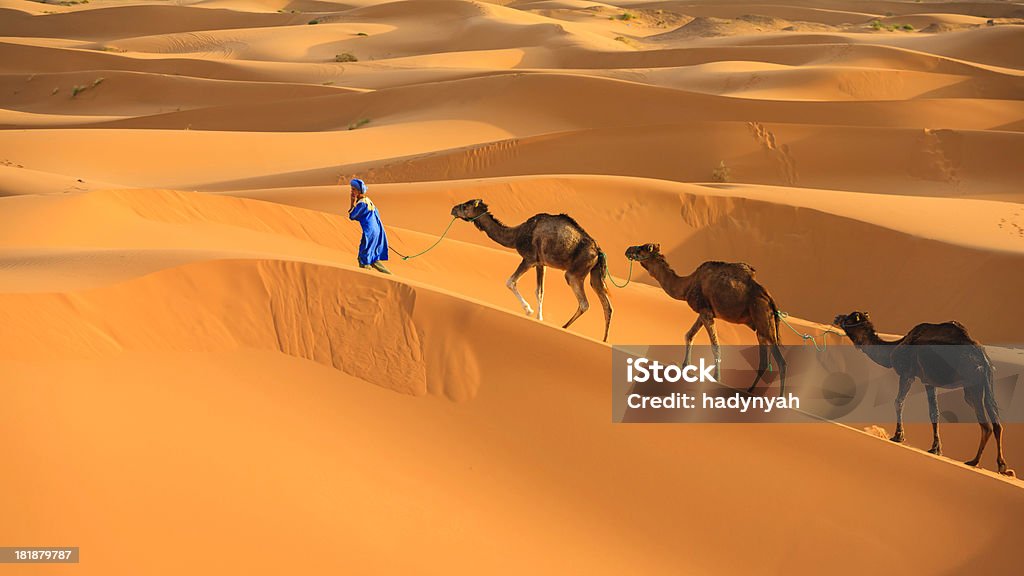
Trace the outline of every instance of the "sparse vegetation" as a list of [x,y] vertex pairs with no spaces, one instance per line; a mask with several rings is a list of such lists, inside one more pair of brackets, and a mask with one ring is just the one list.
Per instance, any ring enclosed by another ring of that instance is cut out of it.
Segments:
[[725,183],[730,181],[730,170],[725,164],[724,160],[721,160],[719,166],[714,169],[712,173],[712,179],[714,182]]
[[876,19],[870,22],[869,26],[875,30],[884,30],[892,32],[897,30],[912,31],[914,30],[913,26],[909,24],[896,25],[890,24],[885,24]]
[[627,21],[635,19],[636,17],[635,15],[629,12],[623,12],[623,13],[619,15],[616,17],[618,20]]
[[75,85],[72,89],[71,97],[74,98],[83,92],[89,89],[94,88],[101,84],[105,80],[102,76],[94,80],[91,84],[83,85]]
[[315,25],[320,23],[321,21],[318,19],[313,19],[308,22],[308,25]]
[[348,130],[353,130],[361,127],[369,123],[371,119],[363,118],[353,123],[348,126]]
[[354,55],[350,53],[346,52],[347,53],[337,54],[335,57],[335,62],[357,62],[358,58]]

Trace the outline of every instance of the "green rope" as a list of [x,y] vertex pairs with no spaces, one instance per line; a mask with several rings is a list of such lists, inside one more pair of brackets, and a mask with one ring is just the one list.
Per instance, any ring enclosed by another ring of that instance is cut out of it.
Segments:
[[600,252],[599,257],[605,261],[605,274],[608,280],[615,286],[619,288],[624,288],[629,285],[631,281],[631,277],[633,268],[633,261],[634,260],[630,259],[629,271],[626,281],[621,285],[615,282],[608,269],[607,262],[607,258],[605,252]]
[[790,314],[780,311],[776,311],[777,316],[789,329],[802,338],[805,342],[809,340],[814,346],[817,352],[821,352],[827,350],[827,340],[826,336],[831,333],[832,334],[840,335],[842,334],[831,329],[826,330],[821,334],[822,344],[820,348],[815,337],[809,334],[800,332],[793,327],[786,319]]
[[[389,245],[389,249],[402,258],[403,261],[418,257],[423,255],[430,251],[434,248],[443,240],[450,230],[454,223],[459,218],[453,215],[452,219],[435,243],[430,246],[426,249],[418,253],[406,256]],[[467,222],[472,222],[484,215],[488,213],[486,211],[471,219],[467,220]]]

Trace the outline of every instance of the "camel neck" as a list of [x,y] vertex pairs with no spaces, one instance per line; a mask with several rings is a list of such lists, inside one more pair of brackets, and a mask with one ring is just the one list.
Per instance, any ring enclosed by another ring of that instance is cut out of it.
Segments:
[[679,299],[684,299],[690,285],[690,277],[677,275],[667,263],[663,256],[659,255],[640,261],[642,265],[670,296]]
[[516,228],[506,226],[488,212],[476,218],[473,222],[475,226],[486,234],[491,239],[504,247],[515,248],[515,236]]
[[866,324],[863,329],[857,330],[851,338],[855,345],[863,351],[871,360],[880,365],[887,368],[892,368],[892,359],[891,355],[895,345],[899,343],[902,339],[895,341],[886,341],[880,338],[874,328],[870,324]]

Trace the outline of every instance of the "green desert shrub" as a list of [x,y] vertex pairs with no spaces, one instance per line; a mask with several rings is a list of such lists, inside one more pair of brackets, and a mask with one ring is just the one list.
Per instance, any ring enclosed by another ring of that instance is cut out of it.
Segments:
[[719,166],[714,169],[712,173],[712,180],[715,182],[724,183],[730,181],[730,170],[722,160],[719,165]]

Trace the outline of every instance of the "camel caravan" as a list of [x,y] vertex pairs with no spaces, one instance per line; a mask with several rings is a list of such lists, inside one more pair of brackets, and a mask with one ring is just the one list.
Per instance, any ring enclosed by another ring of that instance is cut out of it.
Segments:
[[[976,456],[965,464],[977,467],[990,436],[995,435],[999,473],[1012,475],[1005,462],[1002,447],[1002,427],[994,394],[992,365],[982,345],[970,337],[965,327],[956,322],[917,325],[899,341],[881,340],[865,311],[836,316],[834,325],[844,330],[853,345],[881,367],[893,369],[900,378],[896,401],[896,431],[890,440],[901,444],[905,438],[902,419],[904,402],[913,381],[919,378],[926,388],[934,442],[929,452],[941,456],[936,388],[963,388],[967,403],[974,409],[982,432]],[[670,297],[686,302],[699,317],[685,335],[685,363],[689,365],[693,339],[702,327],[707,332],[715,359],[716,378],[721,368],[720,348],[715,325],[715,319],[749,327],[757,336],[760,357],[757,373],[747,392],[752,393],[769,367],[769,353],[778,367],[780,384],[779,396],[784,394],[786,363],[780,348],[779,323],[782,315],[768,290],[754,279],[755,269],[746,263],[707,261],[697,266],[690,275],[678,275],[660,252],[660,244],[650,243],[628,247],[625,258],[640,264]],[[523,259],[506,283],[529,317],[534,310],[517,289],[517,281],[533,267],[537,275],[537,319],[543,320],[544,279],[546,266],[564,271],[565,280],[578,300],[578,309],[562,327],[566,329],[590,308],[584,285],[587,276],[603,307],[605,324],[603,341],[607,342],[613,311],[604,277],[608,276],[606,258],[596,241],[569,215],[536,214],[517,226],[507,226],[497,219],[482,200],[476,199],[453,206],[451,216],[471,223],[499,245],[516,250]],[[948,363],[937,363],[935,355],[927,352],[937,345],[955,347],[957,369],[951,370]]]

